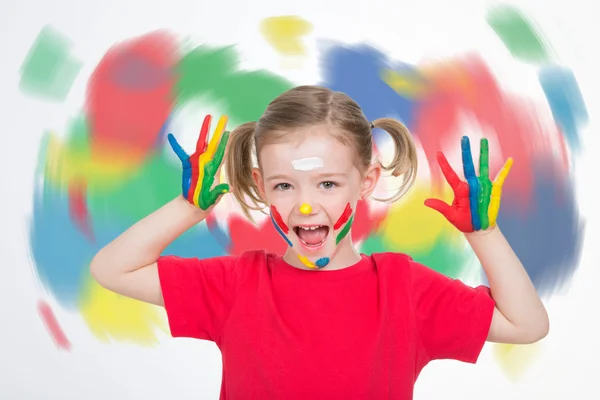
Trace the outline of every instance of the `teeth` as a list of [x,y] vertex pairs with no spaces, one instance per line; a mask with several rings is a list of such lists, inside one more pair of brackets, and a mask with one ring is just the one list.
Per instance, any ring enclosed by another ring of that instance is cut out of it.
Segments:
[[304,230],[316,230],[316,229],[321,227],[322,226],[306,227],[300,226],[299,228],[303,229]]

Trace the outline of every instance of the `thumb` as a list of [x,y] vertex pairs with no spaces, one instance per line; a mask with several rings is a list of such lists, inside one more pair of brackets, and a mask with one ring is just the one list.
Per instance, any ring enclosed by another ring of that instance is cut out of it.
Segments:
[[445,217],[448,219],[450,214],[452,210],[452,208],[449,204],[439,199],[431,198],[425,200],[424,205],[439,212],[440,213]]

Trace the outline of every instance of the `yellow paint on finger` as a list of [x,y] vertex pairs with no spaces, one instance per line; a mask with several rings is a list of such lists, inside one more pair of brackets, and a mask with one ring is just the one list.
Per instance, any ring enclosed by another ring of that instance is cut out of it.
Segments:
[[290,56],[300,56],[306,54],[306,47],[302,42],[301,38],[311,33],[313,29],[312,24],[298,16],[278,16],[264,19],[261,24],[260,29],[263,36],[268,43],[280,54]]
[[204,153],[198,155],[198,167],[199,173],[196,188],[195,186],[193,201],[196,206],[200,205],[199,204],[199,199],[200,193],[202,189],[202,184],[204,176],[204,169],[206,164],[213,158],[217,148],[225,129],[228,119],[226,116],[221,116],[210,141]]
[[126,341],[148,346],[152,346],[158,344],[157,330],[168,334],[167,325],[161,308],[116,294],[98,285],[93,278],[88,277],[82,290],[83,295],[80,300],[79,307],[81,315],[92,333],[97,339],[103,342],[109,342],[113,339],[121,342]]
[[513,159],[509,157],[493,182],[490,198],[490,202],[488,208],[488,214],[489,222],[490,226],[494,226],[496,223],[500,208],[502,191],[502,187],[509,172],[513,164]]

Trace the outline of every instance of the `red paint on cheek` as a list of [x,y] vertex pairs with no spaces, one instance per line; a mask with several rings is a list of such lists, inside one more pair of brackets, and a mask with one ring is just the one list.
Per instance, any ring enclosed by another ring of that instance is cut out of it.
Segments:
[[277,224],[284,233],[287,234],[289,233],[289,229],[288,227],[283,221],[281,216],[277,210],[274,206],[271,206],[270,208],[274,219]]
[[351,209],[350,203],[348,203],[344,211],[334,226],[334,230],[340,229],[349,219],[352,213],[352,207]]

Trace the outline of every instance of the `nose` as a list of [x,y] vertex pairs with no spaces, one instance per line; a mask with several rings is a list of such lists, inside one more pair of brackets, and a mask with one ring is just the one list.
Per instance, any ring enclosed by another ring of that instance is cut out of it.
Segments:
[[299,210],[301,214],[308,215],[312,213],[312,208],[309,204],[305,203],[304,203],[300,205]]

